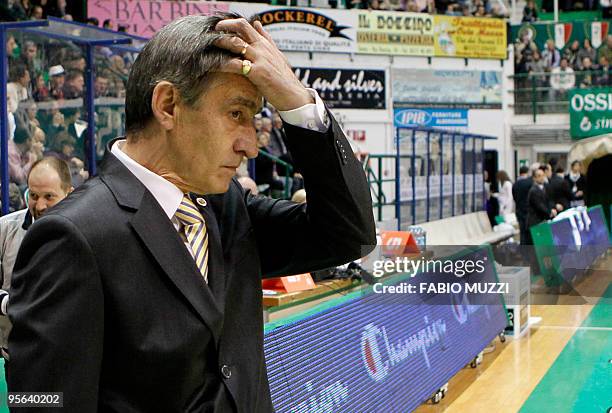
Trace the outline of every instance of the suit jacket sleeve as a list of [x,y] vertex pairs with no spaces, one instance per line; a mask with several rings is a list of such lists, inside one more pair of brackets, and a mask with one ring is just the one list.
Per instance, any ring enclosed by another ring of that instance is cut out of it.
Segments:
[[287,135],[287,144],[298,169],[302,171],[307,197],[307,204],[296,204],[292,202],[245,195],[251,220],[254,227],[264,276],[286,275],[300,273],[342,264],[366,255],[376,246],[375,228],[372,210],[370,190],[361,165],[354,156],[350,146],[340,127],[330,114],[332,122],[328,132],[323,133],[301,128],[285,123],[284,127]]
[[[51,215],[44,217],[30,228],[24,239],[16,261],[11,289],[11,302],[8,313],[13,325],[8,344],[9,360],[7,364],[7,379],[9,392],[63,392],[63,412],[97,412],[98,383],[100,372],[104,326],[102,284],[98,273],[96,261],[86,239],[70,220],[60,216]],[[42,412],[57,409],[43,408],[20,408],[22,412]]]
[[545,220],[550,218],[550,208],[546,200],[546,196],[544,191],[538,190],[532,188],[529,193],[528,199],[529,203],[529,207],[535,212],[537,216]]

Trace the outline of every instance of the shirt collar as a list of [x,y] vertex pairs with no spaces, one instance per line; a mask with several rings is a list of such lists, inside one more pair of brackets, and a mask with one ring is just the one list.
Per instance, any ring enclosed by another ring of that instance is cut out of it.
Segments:
[[182,191],[172,183],[144,167],[132,159],[121,149],[127,140],[121,139],[112,144],[111,153],[134,174],[137,179],[148,189],[167,215],[169,219],[173,218],[181,202],[184,195]]

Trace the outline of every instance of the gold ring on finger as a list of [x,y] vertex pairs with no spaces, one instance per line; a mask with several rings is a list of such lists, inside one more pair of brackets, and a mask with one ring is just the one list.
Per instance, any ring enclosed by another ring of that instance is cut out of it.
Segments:
[[242,74],[247,77],[250,72],[252,67],[252,63],[250,60],[244,59],[242,62]]

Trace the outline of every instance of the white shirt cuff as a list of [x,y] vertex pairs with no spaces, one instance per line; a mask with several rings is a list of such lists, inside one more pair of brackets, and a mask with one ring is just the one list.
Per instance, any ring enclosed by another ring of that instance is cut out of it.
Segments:
[[283,120],[291,125],[320,132],[327,132],[331,122],[324,104],[322,100],[314,89],[309,88],[308,90],[315,100],[315,103],[307,104],[299,108],[286,111],[278,111]]

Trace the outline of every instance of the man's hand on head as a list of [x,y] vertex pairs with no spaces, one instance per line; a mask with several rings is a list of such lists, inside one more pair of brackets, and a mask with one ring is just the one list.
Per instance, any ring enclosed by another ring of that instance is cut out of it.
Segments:
[[222,71],[243,75],[243,60],[251,61],[251,68],[246,76],[254,84],[267,100],[279,111],[285,111],[295,109],[310,103],[315,103],[313,98],[292,71],[287,59],[277,47],[272,38],[263,28],[262,23],[256,20],[252,26],[245,18],[221,20],[217,25],[215,30],[237,34],[236,36],[224,38],[216,42],[217,46],[242,56],[232,59]]

